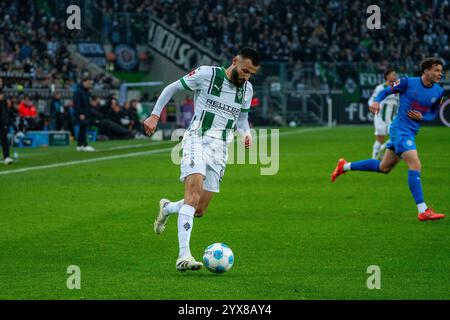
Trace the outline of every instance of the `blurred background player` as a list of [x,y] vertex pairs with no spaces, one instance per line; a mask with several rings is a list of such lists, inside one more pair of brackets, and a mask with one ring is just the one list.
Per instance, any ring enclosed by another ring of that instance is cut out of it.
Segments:
[[421,178],[421,164],[415,142],[415,136],[419,131],[422,121],[433,121],[438,114],[444,91],[438,84],[442,77],[443,62],[437,58],[426,58],[421,63],[420,68],[422,72],[421,77],[415,77],[403,78],[397,81],[393,85],[382,90],[376,97],[369,109],[376,115],[380,110],[380,104],[388,95],[400,93],[400,105],[397,117],[392,122],[390,130],[390,141],[387,146],[387,150],[382,161],[375,159],[371,159],[354,162],[348,162],[344,159],[340,159],[336,168],[333,172],[331,178],[332,183],[339,176],[351,170],[358,171],[370,171],[387,174],[394,168],[399,161],[403,159],[409,167],[408,176],[408,185],[419,211],[418,218],[421,221],[442,219],[446,215],[437,213],[426,205],[422,191]]
[[164,231],[168,217],[172,214],[178,214],[178,224],[179,254],[176,264],[177,271],[196,270],[202,269],[203,263],[195,261],[192,256],[189,245],[194,215],[198,217],[203,216],[213,194],[219,192],[219,186],[223,177],[227,160],[227,144],[234,140],[233,130],[236,126],[243,137],[245,147],[249,148],[252,140],[248,119],[248,115],[253,95],[253,89],[249,79],[258,71],[261,59],[258,52],[250,48],[242,48],[233,59],[231,66],[226,69],[222,67],[201,66],[165,88],[158,99],[150,117],[144,121],[144,127],[147,134],[151,135],[156,129],[160,114],[175,93],[184,90],[193,91],[195,95],[195,113],[185,134],[182,141],[183,153],[180,181],[185,182],[185,198],[175,202],[171,202],[166,199],[160,199],[160,210],[154,224],[154,230],[158,235]]
[[[385,142],[386,137],[389,133],[389,127],[396,114],[399,103],[399,94],[393,94],[386,97],[380,105],[380,110],[374,117],[374,123],[376,139],[373,146],[372,154],[372,158],[381,160],[389,140]],[[388,68],[384,73],[385,82],[377,86],[374,91],[368,102],[369,108],[378,94],[388,86],[392,86],[397,79],[397,75],[394,69]]]

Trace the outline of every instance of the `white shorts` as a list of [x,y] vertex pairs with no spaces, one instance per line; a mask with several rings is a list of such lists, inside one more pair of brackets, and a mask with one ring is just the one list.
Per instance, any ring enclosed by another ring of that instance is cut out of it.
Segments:
[[181,161],[181,170],[180,181],[184,183],[186,177],[192,174],[199,173],[204,176],[203,187],[204,190],[212,192],[219,192],[219,187],[224,174],[228,155],[227,152],[227,143],[219,139],[206,136],[200,136],[193,132],[186,131],[184,135],[182,143],[183,155]]
[[381,135],[385,136],[388,135],[388,131],[390,124],[390,122],[387,122],[383,121],[379,113],[374,117],[375,135],[377,136]]

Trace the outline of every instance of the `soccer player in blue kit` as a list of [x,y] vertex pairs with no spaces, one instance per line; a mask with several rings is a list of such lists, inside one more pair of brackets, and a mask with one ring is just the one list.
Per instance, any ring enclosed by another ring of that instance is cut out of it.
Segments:
[[418,219],[421,221],[442,219],[446,215],[435,212],[427,206],[424,199],[420,177],[421,173],[421,164],[415,142],[415,136],[419,131],[422,121],[431,121],[436,118],[443,98],[443,88],[438,84],[442,76],[443,62],[437,58],[426,58],[421,63],[421,77],[402,78],[380,92],[370,106],[370,111],[375,114],[380,110],[380,104],[389,94],[400,93],[400,104],[397,116],[391,124],[389,131],[391,140],[387,146],[387,150],[382,160],[371,159],[354,162],[348,162],[344,159],[339,159],[338,164],[331,176],[331,182],[335,181],[337,177],[349,171],[369,171],[387,174],[393,169],[398,162],[402,159],[406,162],[409,168],[408,173],[408,184],[418,209]]

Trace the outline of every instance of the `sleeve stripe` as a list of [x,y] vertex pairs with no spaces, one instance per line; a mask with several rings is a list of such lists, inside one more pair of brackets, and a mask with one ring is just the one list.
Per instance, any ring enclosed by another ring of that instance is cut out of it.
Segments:
[[245,100],[245,96],[247,87],[247,81],[246,80],[244,87],[244,89],[243,96]]
[[188,86],[183,78],[180,78],[180,81],[185,90],[192,91],[194,91],[190,88],[188,87],[190,86]]
[[212,69],[212,76],[210,82],[210,84],[208,90],[208,94],[211,94],[211,89],[212,85],[215,75],[215,70],[217,69],[213,68]]
[[250,108],[246,109],[241,109],[241,112],[249,112],[250,110]]

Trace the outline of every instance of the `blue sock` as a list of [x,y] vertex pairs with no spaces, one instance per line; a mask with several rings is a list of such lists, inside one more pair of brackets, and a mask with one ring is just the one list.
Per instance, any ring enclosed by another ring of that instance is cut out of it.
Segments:
[[416,204],[424,203],[424,199],[422,189],[420,177],[420,172],[418,171],[412,170],[408,170],[408,182],[410,190],[414,198]]
[[375,159],[367,159],[369,160],[364,160],[356,162],[351,162],[350,167],[351,170],[362,171],[371,171],[380,172],[379,170],[380,162],[382,161]]

